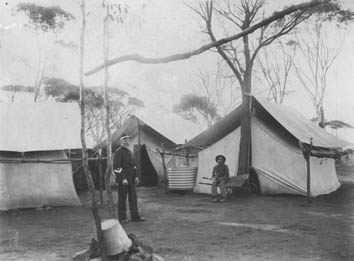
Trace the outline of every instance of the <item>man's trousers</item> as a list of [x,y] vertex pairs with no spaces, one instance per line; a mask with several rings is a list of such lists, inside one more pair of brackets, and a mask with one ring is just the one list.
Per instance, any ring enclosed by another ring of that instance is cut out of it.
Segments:
[[225,186],[225,180],[223,179],[215,179],[213,183],[212,184],[212,197],[215,198],[217,197],[217,186],[221,187],[220,188],[221,196],[222,198],[226,198],[227,192]]
[[136,220],[140,218],[138,211],[137,202],[136,185],[134,184],[130,184],[126,185],[119,185],[118,188],[118,214],[119,220],[126,220],[127,218],[127,211],[126,206],[127,196],[128,198],[131,220]]

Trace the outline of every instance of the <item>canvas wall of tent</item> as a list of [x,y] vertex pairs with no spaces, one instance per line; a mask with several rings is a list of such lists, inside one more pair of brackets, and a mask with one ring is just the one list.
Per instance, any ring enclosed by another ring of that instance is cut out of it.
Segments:
[[[130,148],[134,153],[139,165],[141,170],[140,175],[140,181],[143,186],[154,186],[164,181],[165,180],[161,154],[156,150],[163,151],[162,144],[164,145],[164,149],[167,153],[177,146],[175,143],[157,131],[135,116],[130,116],[120,129],[112,134],[112,151],[114,152],[120,145],[120,137],[124,134],[129,135],[132,139]],[[164,156],[166,168],[169,168],[173,163],[174,158],[170,155],[166,155]],[[96,146],[96,149],[106,149],[106,141],[105,141]],[[141,146],[140,151],[140,155],[138,155],[138,146],[139,142]]]
[[63,103],[0,103],[0,117],[1,121],[0,130],[0,210],[7,210],[19,208],[29,208],[47,206],[74,206],[80,204],[73,185],[72,166],[65,152],[68,149],[76,149],[81,147],[80,134],[80,112],[77,104]]
[[[251,178],[257,181],[258,188],[263,195],[286,194],[307,195],[307,165],[303,154],[299,146],[299,142],[309,144],[312,137],[313,152],[330,154],[352,145],[347,142],[339,139],[319,127],[296,111],[289,107],[269,102],[252,97],[251,138],[251,173]],[[195,164],[198,168],[197,177],[194,192],[210,194],[211,190],[210,184],[206,181],[211,178],[213,167],[216,163],[215,156],[221,154],[226,156],[226,163],[229,167],[231,176],[237,176],[240,136],[241,114],[241,107],[238,107],[215,124],[188,142],[182,147],[189,148],[189,153],[195,152],[198,157]],[[310,156],[311,197],[332,192],[339,188],[340,184],[336,174],[334,158],[328,157],[318,157]]]

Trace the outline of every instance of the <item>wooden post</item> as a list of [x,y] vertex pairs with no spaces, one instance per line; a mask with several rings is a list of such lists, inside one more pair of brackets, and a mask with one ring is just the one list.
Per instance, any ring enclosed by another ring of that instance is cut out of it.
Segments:
[[163,143],[161,144],[162,152],[160,154],[162,158],[162,160],[164,175],[165,183],[166,187],[165,188],[166,192],[169,192],[168,178],[167,167],[166,169],[165,158],[165,152],[164,145]]
[[311,183],[310,166],[310,155],[307,152],[307,154],[303,156],[305,156],[307,171],[307,196],[308,202],[311,202]]
[[103,178],[102,161],[102,149],[99,149],[98,152],[99,156],[98,163],[99,182],[99,186],[100,200],[102,206],[104,202],[103,201]]
[[142,165],[141,148],[141,136],[140,132],[141,132],[140,126],[140,122],[138,118],[136,118],[137,122],[137,129],[138,145],[136,149],[136,153],[137,167],[137,175],[140,181],[139,183],[142,184]]
[[141,166],[140,161],[141,163],[141,158],[140,156],[141,150],[138,144],[134,144],[133,146],[133,150],[134,158],[136,159],[137,175],[138,179],[139,177],[139,183],[142,184],[142,177]]
[[139,148],[141,143],[140,137],[141,139],[140,134],[140,123],[138,118],[136,118],[137,120],[137,128],[138,142]]
[[299,144],[304,156],[306,163],[307,181],[307,199],[310,204],[311,202],[311,172],[310,158],[313,144],[312,141],[312,137],[310,140],[310,146],[311,147],[307,148],[300,142]]
[[308,201],[310,204],[311,200],[311,179],[310,162],[310,157],[312,149],[313,143],[313,141],[311,137],[310,139],[310,147],[308,152],[306,162],[307,160],[307,193]]

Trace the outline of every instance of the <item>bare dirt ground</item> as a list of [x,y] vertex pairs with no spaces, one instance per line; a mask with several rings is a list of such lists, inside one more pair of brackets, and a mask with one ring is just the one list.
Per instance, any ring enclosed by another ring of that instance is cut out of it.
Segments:
[[[184,194],[166,193],[163,187],[146,188],[138,187],[140,213],[149,221],[138,223],[129,223],[122,225],[127,233],[135,233],[143,243],[152,246],[155,252],[167,260],[319,260],[354,260],[354,177],[346,175],[342,180],[342,188],[331,194],[313,199],[312,203],[308,203],[306,198],[291,196],[262,197],[239,191],[224,203],[212,203],[209,196],[189,193]],[[70,260],[75,253],[87,248],[89,242],[95,235],[95,229],[89,206],[88,193],[79,195],[84,207],[19,210],[0,213],[0,260]],[[106,213],[101,214],[107,218]]]

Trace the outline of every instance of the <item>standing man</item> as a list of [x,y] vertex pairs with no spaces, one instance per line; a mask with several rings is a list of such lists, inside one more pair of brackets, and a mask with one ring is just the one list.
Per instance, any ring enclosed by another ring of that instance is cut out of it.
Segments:
[[145,219],[141,217],[138,212],[137,199],[136,188],[136,184],[138,184],[139,180],[137,176],[136,164],[132,153],[129,148],[131,141],[131,137],[125,134],[124,133],[120,139],[121,146],[116,150],[114,154],[113,167],[114,172],[116,176],[116,182],[118,185],[118,215],[120,223],[124,223],[128,222],[127,216],[126,203],[128,197],[131,220],[134,221],[145,221]]

